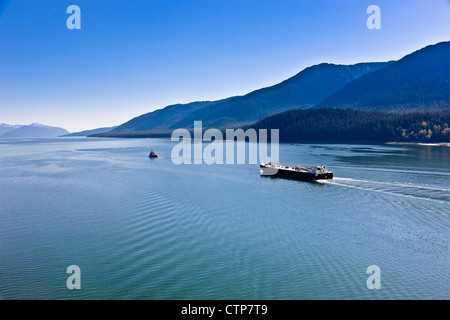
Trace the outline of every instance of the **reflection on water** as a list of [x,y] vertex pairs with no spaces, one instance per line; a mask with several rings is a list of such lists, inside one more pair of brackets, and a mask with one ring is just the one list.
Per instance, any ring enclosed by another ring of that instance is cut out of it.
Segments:
[[[171,150],[175,143],[161,139],[76,139],[46,140],[0,140],[0,296],[6,299],[339,299],[450,299],[448,268],[450,189],[450,148],[425,146],[317,144],[281,144],[280,163],[287,165],[309,165],[325,164],[333,171],[336,179],[318,182],[305,182],[259,176],[259,165],[174,165],[170,159]],[[71,291],[66,288],[66,267],[73,264],[80,266],[82,273],[82,290]],[[368,290],[366,268],[373,263],[381,267],[382,290]],[[163,158],[148,159],[150,148]]]

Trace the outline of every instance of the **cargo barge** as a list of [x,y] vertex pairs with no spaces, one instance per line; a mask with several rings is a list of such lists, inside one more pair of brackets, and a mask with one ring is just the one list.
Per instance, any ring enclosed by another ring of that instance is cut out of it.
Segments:
[[313,181],[323,179],[333,179],[333,172],[328,170],[326,166],[312,166],[307,168],[299,166],[294,167],[284,166],[278,163],[274,162],[270,162],[268,163],[260,163],[260,169],[261,175],[265,176],[269,176],[280,177],[298,180],[307,181]]

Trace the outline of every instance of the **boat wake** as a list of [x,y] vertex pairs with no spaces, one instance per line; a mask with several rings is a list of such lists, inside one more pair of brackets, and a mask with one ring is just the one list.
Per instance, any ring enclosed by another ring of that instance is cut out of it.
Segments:
[[450,189],[441,188],[428,185],[421,185],[404,183],[375,181],[371,180],[364,180],[348,178],[342,178],[338,177],[331,180],[322,180],[317,182],[350,188],[354,188],[362,190],[377,192],[404,197],[413,198],[450,204]]

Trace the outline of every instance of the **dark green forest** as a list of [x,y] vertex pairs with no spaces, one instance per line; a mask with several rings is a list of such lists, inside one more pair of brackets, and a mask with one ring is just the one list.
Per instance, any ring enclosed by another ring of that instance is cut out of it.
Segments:
[[450,142],[450,110],[432,111],[420,111],[403,113],[367,111],[348,109],[309,109],[288,111],[268,117],[250,126],[255,129],[280,129],[280,141],[288,142],[301,141],[375,141],[386,142],[390,141],[405,142]]

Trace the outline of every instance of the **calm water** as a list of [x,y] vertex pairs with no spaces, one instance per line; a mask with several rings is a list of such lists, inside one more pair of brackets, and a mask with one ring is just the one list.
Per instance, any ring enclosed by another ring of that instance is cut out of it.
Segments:
[[[258,165],[176,165],[168,158],[175,143],[160,139],[125,140],[115,139],[61,139],[51,140],[0,140],[0,297],[4,299],[450,299],[449,259],[450,209],[450,147],[367,145],[284,144],[280,146],[280,162],[287,165],[327,164],[335,173],[335,180],[324,183],[312,183],[260,177]],[[81,268],[81,290],[68,290],[66,268],[73,263]],[[377,264],[381,269],[381,290],[368,290],[366,268]],[[147,159],[150,147],[166,159]]]

